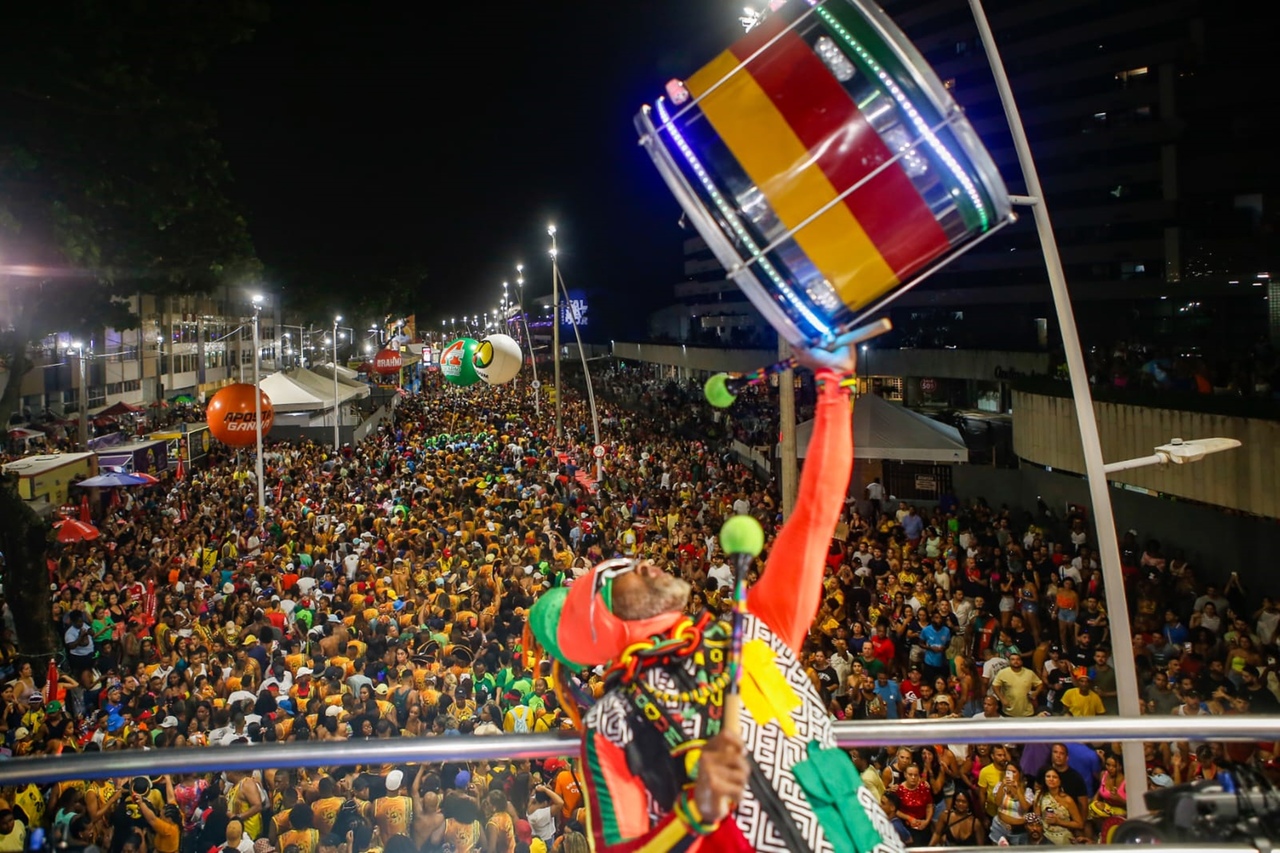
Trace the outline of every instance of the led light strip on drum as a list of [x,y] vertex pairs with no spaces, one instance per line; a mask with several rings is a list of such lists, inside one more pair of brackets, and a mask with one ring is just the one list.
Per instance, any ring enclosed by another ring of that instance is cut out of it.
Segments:
[[875,75],[894,99],[920,135],[961,186],[977,214],[981,232],[991,228],[991,218],[982,195],[961,165],[947,147],[941,142],[910,100],[883,66],[823,4],[819,2],[814,9],[830,30],[840,37],[856,55]]
[[665,98],[658,98],[655,105],[662,123],[658,129],[667,131],[720,213],[742,243],[748,250],[758,266],[762,268],[786,299],[818,333],[825,337],[832,337],[832,331],[795,292],[786,280],[763,254],[755,240],[742,224],[734,207],[727,202],[695,154],[671,119],[665,106]]

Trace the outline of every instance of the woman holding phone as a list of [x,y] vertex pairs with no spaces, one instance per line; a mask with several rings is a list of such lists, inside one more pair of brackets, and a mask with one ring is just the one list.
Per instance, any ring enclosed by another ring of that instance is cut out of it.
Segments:
[[1009,845],[1016,846],[1025,843],[1026,835],[1026,815],[1032,811],[1032,804],[1028,798],[1025,783],[1020,770],[1012,761],[1006,769],[1002,779],[993,792],[993,797],[997,805],[997,812],[991,826],[990,835],[992,843],[1001,844],[1002,840]]

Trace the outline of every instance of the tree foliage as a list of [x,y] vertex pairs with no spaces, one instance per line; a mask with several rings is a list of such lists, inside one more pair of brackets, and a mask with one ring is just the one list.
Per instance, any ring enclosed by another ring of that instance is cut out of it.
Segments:
[[249,37],[265,15],[264,6],[241,0],[169,3],[158,0],[57,0],[14,7],[0,33],[0,247],[4,264],[27,263],[63,270],[63,274],[104,286],[80,288],[91,299],[139,291],[206,290],[228,275],[251,274],[256,264],[247,226],[225,193],[232,177],[215,134],[216,114],[201,95],[202,73],[216,52]]
[[[121,297],[141,292],[164,293],[203,292],[222,282],[256,275],[258,267],[246,223],[227,195],[232,175],[216,137],[217,116],[204,95],[211,59],[220,52],[249,38],[267,16],[266,4],[256,0],[50,0],[7,6],[0,34],[0,281],[8,311],[0,319],[0,359],[10,376],[0,400],[0,424],[7,423],[18,402],[20,379],[30,366],[29,344],[54,332],[86,333],[104,327],[129,328],[132,323]],[[49,613],[43,550],[32,547],[30,507],[8,500],[0,517],[0,540],[15,546],[6,556],[6,582],[30,582],[32,595],[20,599],[35,615]],[[49,637],[20,638],[25,652],[49,653]]]

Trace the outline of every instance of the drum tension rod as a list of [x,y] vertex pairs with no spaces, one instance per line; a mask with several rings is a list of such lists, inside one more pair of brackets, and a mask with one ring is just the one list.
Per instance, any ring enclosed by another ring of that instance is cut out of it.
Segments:
[[1026,195],[1010,195],[1010,200],[1013,205],[1020,206],[1037,206],[1040,202],[1039,197]]

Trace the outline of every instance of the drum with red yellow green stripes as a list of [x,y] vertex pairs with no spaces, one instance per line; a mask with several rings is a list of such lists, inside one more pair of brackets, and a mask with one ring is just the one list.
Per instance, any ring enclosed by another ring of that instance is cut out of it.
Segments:
[[877,7],[855,0],[773,0],[774,9],[742,39],[686,80],[670,82],[667,95],[636,117],[642,141],[689,218],[731,276],[771,324],[795,346],[811,346],[831,341],[868,319],[888,301],[1012,219],[1009,194],[991,158],[947,90],[903,34]]

